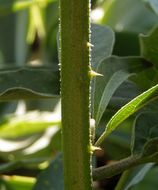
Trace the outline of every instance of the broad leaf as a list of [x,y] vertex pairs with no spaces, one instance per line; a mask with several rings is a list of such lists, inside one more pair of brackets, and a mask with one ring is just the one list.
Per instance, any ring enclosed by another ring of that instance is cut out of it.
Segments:
[[[9,65],[9,63],[14,62],[15,62],[15,50],[14,52],[15,44],[15,30],[16,32],[15,23],[16,19],[15,15],[9,15],[5,17],[0,17],[0,26],[1,24],[0,31],[0,50],[1,56],[3,61],[1,61],[1,66],[4,65]],[[13,27],[10,27],[11,26]]]
[[[141,165],[129,170],[124,172],[121,177],[120,179],[120,183],[118,183],[118,185],[116,188],[117,190],[117,187],[119,187],[119,184],[121,184],[121,190],[125,190],[132,189],[130,188],[141,182],[147,173],[151,168],[154,164],[152,163],[148,163],[150,164]],[[126,180],[124,180],[124,177],[126,177]]]
[[124,81],[128,79],[128,77],[132,75],[132,74],[129,73],[125,71],[121,70],[120,70],[116,72],[112,75],[112,76],[110,80],[108,81],[107,85],[106,85],[102,95],[101,99],[99,103],[98,110],[96,116],[96,124],[98,125],[103,114],[106,109],[107,106],[111,98],[115,91]]
[[21,99],[33,99],[50,98],[57,97],[59,94],[59,79],[58,72],[50,68],[45,68],[40,67],[42,68],[24,68],[12,69],[0,70],[0,101],[5,101]]
[[154,12],[158,15],[158,1],[156,0],[144,0]]
[[157,162],[158,156],[158,136],[154,138],[153,138],[147,142],[144,146],[143,152],[142,153],[142,157],[144,158],[146,157],[150,159],[149,161],[152,162],[152,161],[155,162],[153,161]]
[[1,0],[0,3],[0,14],[2,14],[14,11],[21,10],[27,8],[32,5],[33,1],[31,0],[14,0],[16,1],[10,0]]
[[154,69],[156,68],[152,66],[145,70],[143,70],[136,76],[135,76],[133,80],[142,91],[146,91],[147,90],[151,87],[157,84],[158,73],[156,69]]
[[146,113],[141,113],[136,119],[134,125],[133,137],[132,150],[133,154],[142,154],[145,150],[147,154],[147,148],[149,153],[149,147],[151,144],[153,140],[157,140],[158,136],[158,118],[157,116],[158,112],[144,112]]
[[[27,138],[17,139],[0,139],[0,145],[1,143],[0,150],[0,157],[6,158],[5,156],[7,155],[8,156],[7,160],[9,157],[9,155],[7,154],[12,154],[10,153],[16,152],[20,150],[21,152],[21,150],[26,148],[33,144],[37,139],[38,137],[39,139],[39,135],[35,135],[37,136],[31,136]],[[9,131],[8,132],[9,134]]]
[[109,57],[111,54],[113,49],[114,41],[114,32],[108,27],[97,25],[96,24],[92,24],[92,46],[93,44],[92,51],[92,68],[95,70],[100,62],[107,57]]
[[[16,175],[12,176],[8,176],[4,175],[6,176],[1,176],[0,187],[0,189],[15,190],[32,190],[32,188],[35,183],[35,178],[31,177],[17,176]],[[3,187],[2,185],[3,183]]]
[[41,172],[37,178],[37,181],[33,189],[34,190],[64,190],[63,172],[63,170],[61,154],[60,153],[55,159],[49,166],[49,167],[42,172]]
[[[4,14],[5,13],[18,11],[28,8],[34,4],[36,2],[33,0],[13,0],[15,1],[11,0],[1,0],[0,3],[0,14]],[[54,0],[46,0],[46,2],[52,2],[56,0]],[[35,1],[38,3],[41,1],[39,0]]]
[[140,114],[136,119],[134,127],[133,140],[133,144],[132,148],[133,154],[139,154],[143,157],[141,158],[149,158],[151,162],[152,161],[157,161],[158,155],[158,145],[157,147],[158,141],[158,120],[157,116],[158,112],[147,112]]
[[92,97],[92,102],[94,102],[93,109],[93,117],[94,117],[96,121],[96,125],[98,125],[101,118],[112,96],[118,87],[132,74],[136,72],[140,71],[140,69],[144,69],[146,67],[143,63],[143,59],[137,57],[133,57],[123,58],[113,56],[113,57],[108,58],[101,62],[98,67],[97,72],[103,74],[103,76],[101,77],[96,77],[94,81],[94,97]]
[[158,21],[157,16],[153,14],[152,13],[147,7],[145,7],[143,0],[113,0],[111,1],[105,1],[104,5],[104,9],[105,13],[102,22],[103,23],[109,26],[113,29],[118,32],[125,32],[129,31],[131,33],[136,33],[138,34],[143,32],[144,33],[148,32]]
[[47,159],[49,158],[33,158],[31,159],[26,159],[15,161],[2,164],[0,164],[0,174],[3,174],[1,173],[12,171],[25,165],[26,166],[32,166],[36,164],[37,164],[37,165],[42,163],[49,160]]
[[158,53],[157,55],[158,49],[158,45],[157,47],[158,41],[158,27],[153,30],[147,35],[142,35],[141,33],[140,38],[141,52],[141,56],[142,56],[146,59],[151,62],[158,68]]
[[149,112],[147,113],[151,112],[155,112],[156,113],[157,112],[158,114],[158,105],[157,107],[158,103],[158,99],[153,100],[155,101],[149,102],[151,103],[147,105],[143,108],[142,108],[141,112]]
[[155,164],[155,166],[151,168],[151,169],[144,178],[141,182],[131,189],[134,190],[156,190],[158,186],[158,182],[157,178],[158,174],[158,168]]
[[[61,131],[56,127],[52,127],[41,133],[37,133],[30,136],[31,135],[25,136],[19,136],[17,140],[17,138],[7,140],[3,139],[0,140],[1,145],[0,152],[0,157],[1,159],[7,161],[5,162],[12,161],[17,161],[26,159],[31,158],[29,159],[36,158],[34,159],[38,158],[42,159],[47,157],[48,158],[50,159],[50,157],[55,156],[56,152],[57,151],[61,151]],[[53,149],[53,153],[52,151]]]
[[[126,31],[122,32],[116,32],[115,35],[115,42],[114,46],[113,55],[124,56],[139,56],[140,54],[139,40],[138,35],[139,34],[135,33],[129,31]],[[128,44],[127,46],[127,42],[128,40]]]
[[[109,109],[111,110],[115,110],[115,112],[119,110],[119,109],[130,101],[141,93],[141,91],[135,83],[129,80],[126,81],[122,84],[120,86],[116,91],[112,97],[110,101],[108,107],[108,111]],[[138,77],[136,76],[138,75],[134,75],[134,78]]]
[[0,138],[16,138],[20,136],[24,136],[33,134],[44,131],[46,128],[54,126],[56,130],[60,129],[58,128],[61,122],[60,116],[55,114],[51,114],[47,112],[41,112],[43,113],[37,112],[28,112],[27,114],[21,115],[20,116],[12,115],[4,118],[0,124]]
[[154,99],[158,98],[158,85],[156,85],[151,88],[138,96],[131,101],[120,109],[110,120],[107,125],[105,130],[101,136],[96,143],[98,145],[114,130],[115,130],[118,125],[119,127],[119,123],[120,124],[126,119],[140,109],[145,105]]

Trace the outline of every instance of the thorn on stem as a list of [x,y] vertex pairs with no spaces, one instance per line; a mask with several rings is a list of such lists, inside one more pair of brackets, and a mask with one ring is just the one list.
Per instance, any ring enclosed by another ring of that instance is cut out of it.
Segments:
[[87,42],[87,47],[94,47],[94,45],[89,42]]
[[97,76],[104,76],[101,74],[96,72],[91,69],[89,72],[89,75],[91,79]]
[[101,150],[101,148],[96,146],[90,145],[90,146],[89,150],[92,155],[93,153],[93,152],[97,150]]

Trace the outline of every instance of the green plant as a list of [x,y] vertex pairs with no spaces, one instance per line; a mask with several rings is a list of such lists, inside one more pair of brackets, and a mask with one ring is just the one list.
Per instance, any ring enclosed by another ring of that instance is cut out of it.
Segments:
[[[157,180],[152,176],[157,175],[158,144],[157,116],[158,110],[157,106],[158,88],[157,80],[158,76],[157,64],[158,10],[157,2],[153,0],[94,0],[91,5],[89,0],[14,0],[0,1],[0,114],[0,171],[1,175],[0,182],[0,188],[8,190],[41,190],[46,189],[50,190],[103,189],[127,190],[146,189],[157,189]],[[92,17],[93,23],[90,23],[90,13],[99,8],[104,14],[96,21]],[[60,17],[60,31],[57,30]],[[100,166],[99,159],[105,162]],[[101,180],[106,181],[105,186]],[[97,188],[93,182],[97,182]]]
[[[65,189],[81,189],[85,190],[91,189],[91,182],[90,159],[90,151],[91,147],[90,140],[90,127],[89,123],[90,119],[89,106],[89,96],[90,74],[90,21],[89,15],[90,5],[89,0],[84,1],[64,0],[60,2],[60,47],[61,55],[60,53],[61,69],[61,87],[62,131],[63,157],[64,170],[65,184]],[[67,7],[68,3],[71,5]]]

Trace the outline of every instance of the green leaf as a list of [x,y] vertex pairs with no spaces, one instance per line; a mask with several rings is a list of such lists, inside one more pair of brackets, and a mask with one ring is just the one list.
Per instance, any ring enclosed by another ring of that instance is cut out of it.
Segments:
[[112,76],[110,80],[108,81],[107,85],[106,85],[102,95],[101,99],[99,103],[98,110],[96,116],[96,125],[98,125],[103,114],[106,109],[107,106],[112,96],[116,90],[120,85],[121,84],[126,80],[127,80],[129,76],[134,75],[132,74],[131,74],[125,71],[121,70],[120,70],[116,72],[112,75]]
[[148,35],[145,35],[141,34],[140,37],[141,54],[141,56],[145,58],[147,60],[151,62],[157,67],[158,67],[158,54],[157,56],[158,49],[158,45],[157,47],[158,41],[158,27],[157,27],[151,31]]
[[8,12],[20,10],[27,8],[32,5],[33,1],[31,0],[13,0],[15,1],[11,0],[1,0],[0,3],[0,14],[2,14]]
[[52,189],[59,190],[64,190],[63,172],[63,170],[61,154],[55,158],[55,159],[49,166],[49,167],[42,172],[41,172],[37,178],[37,181],[33,189],[34,190],[54,190]]
[[133,80],[142,91],[146,91],[147,90],[151,87],[157,84],[158,74],[157,69],[156,71],[155,67],[149,67],[148,69],[144,70],[141,71]]
[[[153,143],[153,142],[157,141],[158,137],[158,118],[157,116],[158,112],[144,112],[146,113],[141,113],[136,119],[134,125],[134,130],[132,136],[133,141],[132,142],[132,150],[133,154],[143,154],[144,156],[148,154],[150,155],[152,153],[150,152],[151,150],[154,154],[155,148],[153,151],[152,148],[154,148]],[[156,143],[155,146],[156,148]]]
[[92,104],[94,101],[93,110],[93,116],[96,121],[96,125],[98,125],[101,118],[112,96],[116,90],[125,80],[134,73],[140,70],[145,68],[145,66],[142,59],[137,57],[132,57],[124,58],[113,56],[111,57],[106,59],[100,63],[98,67],[97,72],[103,74],[103,77],[96,77],[94,81],[94,88],[93,86],[94,93],[94,97],[92,97]]
[[27,67],[29,68],[8,69],[4,70],[0,70],[0,101],[5,101],[21,99],[33,99],[50,98],[57,97],[59,94],[59,85],[58,72],[50,68],[31,68]]
[[116,190],[126,190],[130,189],[137,184],[141,182],[147,173],[151,168],[154,164],[152,163],[147,164],[141,165],[129,170],[124,172],[121,177],[116,187]]
[[147,174],[141,182],[131,189],[134,190],[156,190],[158,185],[157,174],[158,176],[158,167],[155,165]]
[[1,123],[0,121],[0,138],[16,138],[20,136],[24,136],[36,133],[41,132],[50,127],[54,126],[57,130],[58,132],[58,128],[60,125],[61,121],[60,116],[59,116],[55,114],[51,114],[47,112],[42,112],[42,113],[35,111],[37,112],[29,112],[23,115],[15,116],[17,115],[12,115],[4,118],[4,121],[3,118]]
[[[35,135],[33,136],[27,137],[20,139],[0,139],[0,145],[1,143],[0,150],[0,157],[3,158],[5,159],[3,160],[10,160],[9,158],[9,154],[10,154],[14,155],[13,154],[17,153],[17,151],[20,151],[25,149],[32,145],[39,137],[40,136],[36,134],[36,137]],[[18,157],[17,154],[16,154],[16,158]]]
[[117,125],[118,126],[126,119],[140,109],[152,100],[158,98],[158,85],[156,85],[151,88],[138,96],[132,100],[120,109],[110,120],[107,125],[105,130],[101,136],[96,143],[96,145],[99,145],[112,131],[116,129]]
[[137,184],[141,181],[142,181],[145,176],[147,173],[151,168],[154,164],[153,163],[149,163],[149,164],[142,165],[135,168],[129,171],[130,173],[130,181],[129,178],[124,189],[121,190],[127,190],[131,188],[133,186]]
[[[119,110],[119,109],[130,101],[141,93],[141,91],[139,87],[133,82],[129,80],[126,81],[122,84],[120,86],[116,91],[110,101],[108,106],[108,110],[112,110],[115,112]],[[132,77],[132,79],[137,77],[137,75],[134,75],[134,77]],[[140,74],[141,73],[137,74],[140,75]]]
[[[115,133],[113,133],[109,136],[107,137],[106,142],[105,141],[102,145],[102,150],[107,152],[108,156],[112,159],[119,160],[123,158],[128,157],[130,154],[130,133],[125,131],[117,130],[119,131],[115,131]],[[100,129],[102,128],[98,128],[97,132]],[[97,136],[101,135],[99,134],[95,135]]]
[[142,112],[158,112],[158,105],[157,107],[158,103],[158,99],[155,99],[155,100],[151,102],[142,109]]
[[2,183],[4,183],[6,187],[7,190],[32,190],[32,188],[35,183],[35,178],[31,177],[18,176],[14,175],[15,176],[3,176],[1,177]]
[[[33,135],[23,136],[21,137],[20,135],[18,138],[6,140],[7,139],[1,139],[0,142],[1,146],[0,151],[0,158],[5,161],[8,162],[10,162],[22,160],[28,158],[26,159],[38,158],[43,159],[47,157],[49,159],[51,158],[49,157],[55,156],[56,152],[57,151],[61,151],[61,130],[58,130],[60,129],[56,127],[52,127],[42,133],[37,133]],[[53,153],[52,151],[53,149]]]
[[147,158],[151,161],[157,161],[158,155],[158,120],[157,116],[158,112],[151,112],[151,111],[149,112],[141,113],[136,119],[134,127],[133,137],[132,150],[133,154],[140,154],[142,158]]
[[92,68],[95,70],[100,62],[107,57],[109,57],[111,54],[113,49],[114,41],[114,32],[108,27],[98,25],[94,24],[92,24],[92,34],[91,39],[92,37],[92,46],[93,44],[92,51]]
[[[15,44],[15,20],[16,16],[14,15],[7,15],[9,16],[1,17],[0,18],[0,49],[2,60],[4,60],[4,62],[1,62],[1,66],[3,65],[7,65],[12,62],[15,62],[15,50],[14,52]],[[11,26],[13,27],[10,27]]]
[[152,140],[147,141],[147,142],[144,146],[143,153],[142,151],[142,156],[143,158],[148,157],[149,157],[150,161],[153,162],[151,161],[155,162],[153,161],[157,162],[158,156],[158,135],[157,137],[150,139]]
[[121,32],[125,32],[136,33],[138,34],[143,32],[144,33],[148,32],[152,27],[158,23],[158,20],[156,15],[152,14],[152,12],[146,7],[145,6],[143,1],[141,0],[111,0],[109,1],[105,1],[104,5],[104,9],[105,13],[102,22],[102,24],[105,24],[111,27],[114,31]]
[[[13,0],[15,1],[11,0],[1,0],[0,3],[0,14],[4,14],[5,13],[18,11],[28,8],[33,5],[39,3],[43,3],[39,0],[36,1],[32,0]],[[50,2],[57,1],[55,0],[49,0],[45,1],[49,3]]]
[[158,1],[156,0],[145,0],[143,1],[147,3],[147,5],[152,9],[150,10],[154,10],[152,11],[158,15]]
[[0,164],[0,174],[3,174],[1,173],[12,171],[18,168],[20,168],[20,167],[25,165],[26,167],[26,165],[29,166],[40,164],[48,160],[48,158],[33,158],[31,159],[26,159],[15,161],[2,164]]
[[[115,32],[115,42],[114,46],[113,55],[124,56],[138,56],[140,55],[140,51],[139,42],[138,34],[130,32],[131,31],[127,32],[129,31],[125,32]],[[128,42],[128,47],[127,44],[127,40]]]
[[44,39],[46,34],[45,28],[44,24],[45,26],[44,19],[45,21],[43,14],[44,16],[44,10],[42,5],[41,7],[41,3],[37,4],[37,3],[35,4],[29,8],[29,24],[28,28],[27,41],[29,44],[33,44],[33,41],[34,43],[36,36],[36,32],[39,38],[40,39]]

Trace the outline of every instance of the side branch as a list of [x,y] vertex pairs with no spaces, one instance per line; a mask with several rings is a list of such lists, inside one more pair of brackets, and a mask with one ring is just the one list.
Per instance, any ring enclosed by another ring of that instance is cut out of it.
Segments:
[[124,171],[140,164],[142,164],[146,162],[147,161],[143,160],[140,156],[130,156],[130,157],[123,159],[115,163],[105,166],[100,167],[93,170],[93,178],[94,182],[96,180],[100,180],[105,178],[109,178],[120,173]]

